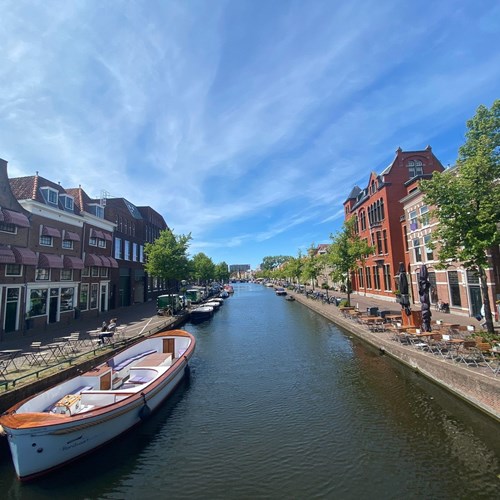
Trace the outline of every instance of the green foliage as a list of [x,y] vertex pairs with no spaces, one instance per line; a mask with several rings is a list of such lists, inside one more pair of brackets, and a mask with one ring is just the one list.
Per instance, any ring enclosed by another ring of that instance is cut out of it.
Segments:
[[275,269],[286,262],[292,258],[289,256],[265,256],[260,266],[262,271],[271,271]]
[[359,237],[355,230],[355,218],[345,221],[341,230],[334,235],[331,235],[332,243],[328,249],[327,260],[332,269],[331,275],[334,281],[345,284],[349,300],[351,290],[351,274],[355,272],[359,267],[364,265],[365,256],[373,252],[373,247],[369,245]]
[[215,266],[215,280],[219,282],[226,282],[229,280],[230,276],[229,267],[225,261],[221,262]]
[[212,260],[208,256],[201,252],[195,255],[194,255],[191,261],[191,267],[192,277],[200,284],[206,284],[215,278],[215,266]]
[[500,100],[496,100],[491,109],[480,105],[475,116],[467,122],[466,142],[460,149],[456,168],[434,174],[431,180],[420,182],[426,203],[435,207],[431,213],[439,223],[433,233],[435,240],[429,247],[437,248],[440,267],[447,267],[448,261],[461,261],[466,268],[477,272],[480,279],[488,329],[492,331],[493,327],[488,297],[485,269],[489,266],[487,255],[489,249],[500,244],[500,233],[497,228],[500,218]]
[[350,307],[350,302],[346,299],[342,299],[339,304],[339,307]]
[[187,256],[187,252],[191,238],[191,234],[176,236],[171,230],[165,230],[160,232],[159,236],[154,243],[146,243],[144,251],[146,257],[145,270],[151,276],[167,280],[180,280],[187,277],[189,268],[189,261]]

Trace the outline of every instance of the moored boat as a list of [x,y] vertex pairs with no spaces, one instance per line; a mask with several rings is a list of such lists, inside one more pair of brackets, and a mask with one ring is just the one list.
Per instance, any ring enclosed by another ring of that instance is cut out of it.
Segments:
[[276,295],[281,296],[286,296],[287,294],[286,290],[282,287],[277,287],[275,290]]
[[190,311],[190,320],[193,321],[201,321],[209,318],[213,315],[214,309],[212,306],[200,306],[195,308]]
[[195,349],[195,338],[184,330],[173,330],[158,333],[133,345],[114,355],[104,363],[89,371],[66,381],[14,405],[0,417],[0,425],[7,437],[17,475],[22,480],[29,480],[60,467],[97,448],[138,424],[160,405],[174,389],[185,375],[189,361]]

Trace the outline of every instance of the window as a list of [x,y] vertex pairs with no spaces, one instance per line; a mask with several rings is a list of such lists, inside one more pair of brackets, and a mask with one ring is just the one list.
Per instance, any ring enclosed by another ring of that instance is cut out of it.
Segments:
[[408,163],[408,167],[409,177],[410,179],[419,176],[423,175],[423,165],[422,161],[418,160],[410,160]]
[[90,237],[89,240],[89,245],[91,246],[95,246],[96,248],[97,244],[97,238],[95,237]]
[[142,264],[144,261],[144,249],[143,245],[140,245],[139,248],[139,260]]
[[115,237],[115,241],[114,258],[117,259],[122,259],[123,257],[122,242],[121,238]]
[[368,288],[372,288],[371,277],[370,268],[368,267],[365,268],[366,280],[366,287]]
[[73,249],[73,241],[71,240],[62,240],[62,248],[65,249]]
[[382,256],[383,252],[382,237],[382,233],[379,231],[377,231],[376,235],[377,249],[377,253]]
[[430,218],[428,206],[424,205],[425,206],[420,207],[420,219],[422,226],[428,226],[430,222]]
[[82,277],[89,277],[90,275],[90,268],[88,267],[84,267],[84,269],[82,271]]
[[34,290],[31,290],[28,304],[27,309],[29,316],[38,316],[46,314],[46,310],[48,291],[47,289],[38,289]]
[[46,268],[37,268],[36,270],[36,274],[35,279],[38,280],[50,280],[50,269]]
[[106,240],[102,239],[98,239],[98,247],[101,248],[106,248]]
[[71,269],[61,269],[60,273],[60,277],[61,281],[71,281],[73,278],[73,270]]
[[366,230],[366,212],[364,211],[362,211],[360,215],[361,229],[362,231]]
[[134,261],[138,261],[138,245],[137,243],[133,243],[132,246],[132,260]]
[[53,245],[53,237],[44,235],[40,235],[39,243],[43,246],[48,246],[52,247]]
[[103,219],[104,217],[104,207],[103,207],[98,204],[88,204],[89,212],[99,218]]
[[100,277],[108,278],[108,268],[104,267],[101,267],[100,270]]
[[413,238],[413,245],[415,260],[415,262],[422,262],[422,256],[420,244],[420,240],[419,238],[415,238],[414,240]]
[[59,197],[63,205],[63,208],[68,211],[73,211],[74,209],[74,202],[73,197],[70,196],[66,194],[60,194]]
[[81,284],[80,289],[79,305],[79,309],[83,311],[87,310],[88,308],[89,285],[87,284]]
[[431,240],[431,235],[429,234],[424,236],[424,245],[426,256],[426,261],[432,261],[434,260],[433,251],[428,246],[428,245]]
[[363,270],[360,268],[359,267],[358,271],[359,289],[364,288],[364,277]]
[[0,221],[0,230],[1,232],[5,232],[15,234],[17,233],[17,228],[14,224],[8,223],[2,221],[1,223]]
[[374,289],[379,290],[380,290],[380,281],[379,277],[378,266],[373,266],[373,277]]
[[99,267],[97,267],[93,266],[91,269],[91,276],[94,277],[98,277],[99,275]]
[[459,286],[458,271],[448,271],[448,280],[450,292],[451,305],[459,307],[461,306],[460,285]]
[[43,196],[46,202],[52,205],[58,205],[58,191],[52,188],[48,187],[42,187],[41,190]]
[[5,276],[22,276],[22,265],[18,264],[6,264],[5,269]]
[[97,308],[98,298],[98,285],[97,283],[93,283],[92,285],[91,283],[90,298],[90,309],[95,309]]
[[62,288],[61,291],[61,299],[60,310],[61,312],[66,311],[72,310],[74,307],[74,288],[70,287],[72,288]]
[[126,240],[124,240],[124,260],[131,260],[130,257],[131,257],[130,252],[131,248],[130,247],[130,241]]
[[384,278],[384,283],[385,291],[390,291],[392,288],[391,278],[390,265],[387,264],[383,266]]
[[385,230],[383,230],[383,239],[384,253],[387,254],[388,254],[388,250],[387,235],[387,231]]
[[417,210],[413,210],[409,212],[410,231],[415,231],[418,229]]

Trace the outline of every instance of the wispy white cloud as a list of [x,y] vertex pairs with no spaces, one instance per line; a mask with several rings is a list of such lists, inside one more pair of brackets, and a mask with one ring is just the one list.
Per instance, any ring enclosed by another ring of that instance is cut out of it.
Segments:
[[194,234],[193,247],[210,249],[222,257],[242,255],[259,245],[310,238],[322,242],[342,219],[342,203],[354,184],[364,184],[371,170],[379,171],[390,162],[397,146],[412,150],[432,143],[435,153],[452,159],[461,139],[460,130],[479,104],[491,102],[498,91],[500,57],[493,41],[498,38],[500,23],[491,22],[500,13],[494,1],[475,6],[460,2],[451,13],[448,6],[429,2],[433,15],[429,16],[424,5],[401,4],[395,0],[361,0],[337,5],[333,2],[296,3],[212,2],[130,2],[106,3],[90,0],[62,3],[53,0],[33,6],[31,2],[5,1],[3,7],[2,51],[0,69],[0,156],[8,160],[10,176],[39,173],[70,188],[80,184],[94,197],[104,190],[140,205],[153,205],[177,232]]

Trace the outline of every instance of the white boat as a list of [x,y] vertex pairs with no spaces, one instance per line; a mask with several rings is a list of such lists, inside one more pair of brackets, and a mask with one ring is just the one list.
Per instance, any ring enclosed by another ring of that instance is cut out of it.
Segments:
[[213,300],[211,300],[209,301],[204,303],[204,306],[213,307],[214,311],[218,310],[221,304],[217,301]]
[[162,403],[183,378],[188,369],[188,362],[195,350],[195,338],[184,330],[172,330],[158,333],[123,350],[95,368],[16,404],[0,417],[0,425],[7,437],[17,475],[22,480],[29,480],[60,467],[97,448],[138,424]]
[[286,296],[287,294],[286,290],[282,287],[277,287],[275,290],[276,295],[281,296]]
[[190,320],[193,321],[199,321],[207,319],[213,315],[214,309],[213,307],[209,306],[200,306],[193,309],[190,312]]

